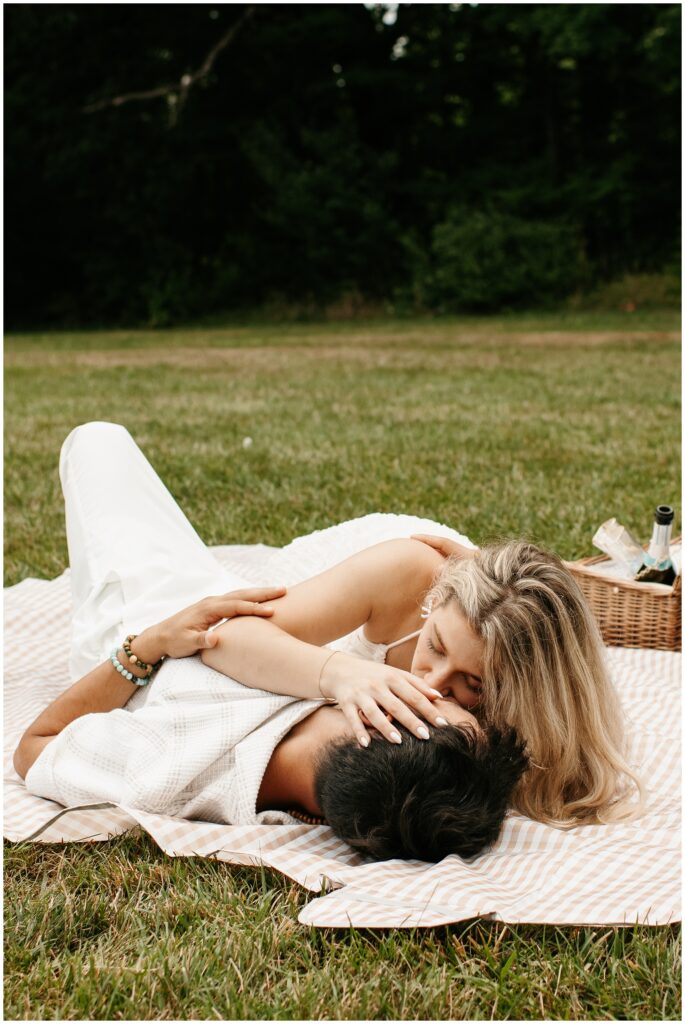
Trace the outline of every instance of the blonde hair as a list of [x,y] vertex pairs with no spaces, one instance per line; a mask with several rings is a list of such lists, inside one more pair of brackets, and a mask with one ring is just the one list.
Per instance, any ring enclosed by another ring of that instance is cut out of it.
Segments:
[[[603,644],[596,622],[574,578],[559,557],[525,541],[510,541],[481,548],[475,558],[449,558],[428,595],[428,604],[434,608],[454,599],[475,634],[484,642],[480,713],[484,720],[501,728],[511,724],[526,742],[532,763],[515,790],[512,806],[524,815],[560,827],[633,819],[641,813],[644,796],[641,782],[624,760],[622,711],[605,665]],[[637,789],[638,803],[629,797],[628,780]]]

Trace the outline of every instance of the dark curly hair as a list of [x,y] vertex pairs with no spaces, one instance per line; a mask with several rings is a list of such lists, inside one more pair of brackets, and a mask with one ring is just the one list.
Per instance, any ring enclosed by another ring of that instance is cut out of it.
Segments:
[[328,824],[349,845],[375,859],[408,858],[437,861],[454,852],[465,858],[474,856],[498,837],[514,788],[529,764],[523,745],[514,729],[500,731],[492,726],[478,733],[469,726],[430,728],[430,741],[421,740],[399,725],[403,743],[395,746],[374,732],[368,749],[361,748],[354,739],[335,740],[323,750],[315,770],[315,795]]

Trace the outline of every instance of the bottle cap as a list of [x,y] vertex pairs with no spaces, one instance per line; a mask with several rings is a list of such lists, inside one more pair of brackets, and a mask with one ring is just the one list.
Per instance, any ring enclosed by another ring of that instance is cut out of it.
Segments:
[[655,520],[658,525],[667,525],[672,523],[674,518],[674,512],[672,507],[667,505],[660,505],[656,507],[655,514]]

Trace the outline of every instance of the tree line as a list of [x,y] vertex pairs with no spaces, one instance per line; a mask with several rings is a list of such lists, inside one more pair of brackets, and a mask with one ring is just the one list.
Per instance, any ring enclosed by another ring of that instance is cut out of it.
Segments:
[[408,310],[485,311],[550,303],[593,282],[675,264],[680,248],[680,8],[678,4],[608,4],[194,5],[8,5],[5,9],[5,305],[7,326],[166,325],[202,315],[254,308],[267,301],[328,303],[352,293]]

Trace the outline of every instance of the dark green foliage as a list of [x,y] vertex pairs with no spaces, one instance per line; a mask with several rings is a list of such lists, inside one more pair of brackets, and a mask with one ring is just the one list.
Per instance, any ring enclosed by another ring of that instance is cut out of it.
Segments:
[[416,297],[427,307],[441,312],[484,311],[519,305],[545,305],[568,293],[579,283],[581,262],[578,240],[573,229],[563,224],[530,221],[497,211],[459,209],[452,210],[447,218],[434,228],[429,258],[417,270],[415,277]]
[[[5,9],[6,316],[9,326],[128,324],[162,325],[270,302],[324,304],[351,293],[381,302],[399,293],[428,308],[491,309],[546,300],[575,288],[580,260],[586,283],[661,269],[679,249],[680,155],[680,8],[674,4],[399,5],[396,21],[365,5],[259,5],[203,79],[181,94],[180,76],[198,70],[212,48],[243,16],[246,5],[13,5]],[[176,82],[174,94],[84,113],[90,104]]]

